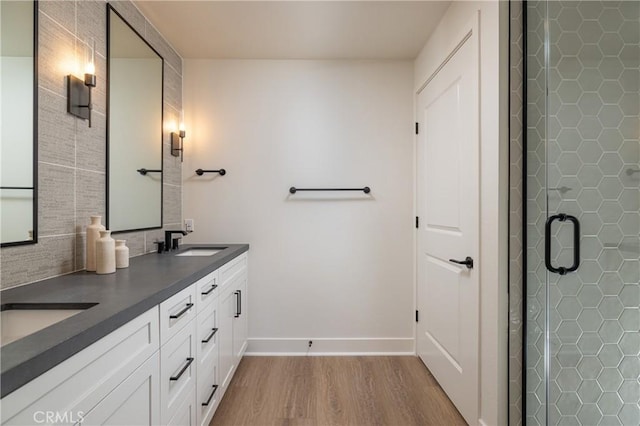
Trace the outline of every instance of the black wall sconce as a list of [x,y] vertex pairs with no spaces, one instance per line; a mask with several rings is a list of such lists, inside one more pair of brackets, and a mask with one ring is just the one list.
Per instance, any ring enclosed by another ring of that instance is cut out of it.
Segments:
[[171,155],[176,157],[180,156],[181,162],[183,162],[183,154],[184,150],[183,139],[185,138],[186,134],[185,130],[179,130],[179,133],[171,132],[170,137],[171,135]]
[[89,121],[89,127],[91,127],[91,112],[92,108],[91,97],[91,89],[96,86],[95,64],[94,59],[95,46],[90,47],[90,54],[86,64],[86,71],[84,75],[84,80],[80,79],[73,75],[67,75],[67,112],[75,116]]

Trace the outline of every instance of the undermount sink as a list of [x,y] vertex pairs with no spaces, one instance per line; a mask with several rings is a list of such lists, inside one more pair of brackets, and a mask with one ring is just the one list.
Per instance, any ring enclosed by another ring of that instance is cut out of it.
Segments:
[[0,335],[0,347],[34,333],[45,328],[77,314],[93,306],[97,305],[97,303],[8,303],[0,306],[0,322],[1,326]]
[[181,253],[174,255],[177,256],[211,256],[223,251],[226,247],[220,248],[192,248],[185,251]]

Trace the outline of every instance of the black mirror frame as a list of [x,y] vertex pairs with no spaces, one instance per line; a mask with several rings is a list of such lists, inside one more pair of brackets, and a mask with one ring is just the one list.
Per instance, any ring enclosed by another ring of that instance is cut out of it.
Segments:
[[28,240],[12,242],[4,242],[0,243],[0,247],[7,247],[38,244],[38,164],[38,72],[38,33],[39,35],[38,21],[39,7],[38,0],[33,0],[33,130],[33,147],[32,160],[33,158],[32,173],[33,186],[32,193],[32,206],[33,210],[32,217],[33,222],[32,239]]
[[162,229],[164,225],[164,118],[164,58],[111,4],[106,3],[106,61],[107,65],[106,78],[106,174],[105,209],[105,226],[109,230],[109,182],[110,168],[109,151],[110,101],[110,66],[111,36],[110,32],[111,15],[111,11],[116,15],[160,58],[162,70],[161,87],[161,96],[162,100],[161,107],[160,140],[161,149],[160,156],[160,225],[148,227],[132,229],[128,229],[112,231],[112,234],[150,230],[157,229]]

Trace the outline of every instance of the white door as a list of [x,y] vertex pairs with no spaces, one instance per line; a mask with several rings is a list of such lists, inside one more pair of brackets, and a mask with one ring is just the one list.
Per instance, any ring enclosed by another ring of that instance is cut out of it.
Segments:
[[[418,95],[417,102],[419,126],[418,145],[418,213],[420,220],[418,231],[418,264],[417,301],[419,313],[417,344],[418,354],[469,424],[477,424],[479,399],[478,379],[479,347],[478,341],[479,327],[479,140],[478,45],[476,31],[471,30]],[[464,261],[468,256],[473,259],[473,267],[457,264],[450,260]]]

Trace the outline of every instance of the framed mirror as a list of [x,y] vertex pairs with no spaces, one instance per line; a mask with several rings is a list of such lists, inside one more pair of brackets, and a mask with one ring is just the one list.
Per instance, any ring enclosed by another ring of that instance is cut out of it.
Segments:
[[0,88],[1,98],[0,171],[0,243],[1,247],[37,243],[37,54],[37,1],[0,1]]
[[107,4],[107,59],[108,63],[107,130],[107,228],[115,232],[162,228],[163,149],[162,134],[163,112],[163,58],[111,6]]

